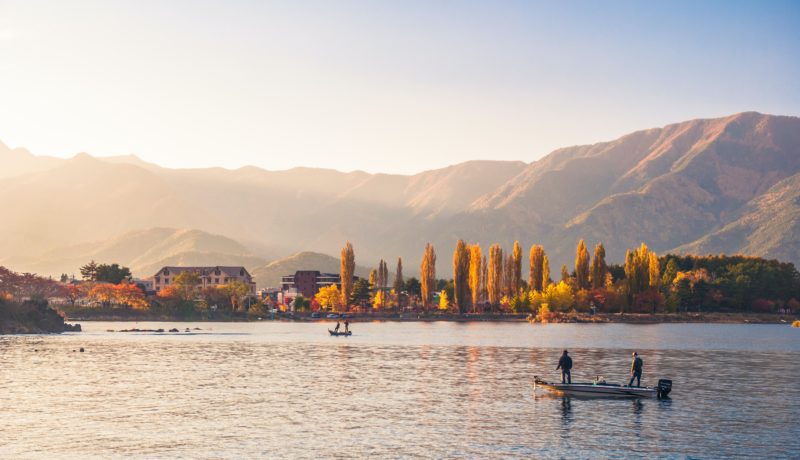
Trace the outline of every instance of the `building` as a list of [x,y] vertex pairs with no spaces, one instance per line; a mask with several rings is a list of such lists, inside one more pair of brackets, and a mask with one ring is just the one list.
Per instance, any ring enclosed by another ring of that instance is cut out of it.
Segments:
[[337,287],[341,288],[340,274],[323,273],[312,270],[302,270],[296,271],[294,275],[290,275],[282,276],[281,283],[281,291],[286,295],[292,298],[298,294],[308,299],[312,298],[316,295],[320,288],[336,284]]
[[169,285],[174,281],[174,277],[184,272],[198,273],[201,282],[196,287],[201,288],[220,286],[236,281],[242,282],[249,286],[251,295],[255,295],[256,291],[256,285],[248,271],[242,266],[217,266],[195,267],[166,266],[161,269],[152,277],[154,289],[157,293],[161,289]]

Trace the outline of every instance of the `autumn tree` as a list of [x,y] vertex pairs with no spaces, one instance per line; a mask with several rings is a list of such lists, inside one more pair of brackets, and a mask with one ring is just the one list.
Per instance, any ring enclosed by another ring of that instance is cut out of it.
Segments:
[[606,279],[608,272],[608,268],[605,259],[605,250],[602,243],[598,243],[595,247],[594,254],[591,265],[590,278],[592,288],[597,289],[601,288],[605,286]]
[[649,285],[652,288],[659,289],[660,285],[661,278],[660,269],[660,265],[658,257],[655,252],[651,251],[649,253],[648,265]]
[[535,291],[542,291],[542,283],[543,277],[542,272],[543,268],[544,248],[540,245],[531,245],[529,256],[530,261],[529,284],[529,289]]
[[463,240],[459,239],[456,244],[453,256],[454,303],[458,308],[460,313],[465,313],[469,304],[470,292],[469,282],[470,256],[470,251],[469,247]]
[[521,247],[519,241],[515,241],[513,247],[511,257],[511,266],[509,284],[509,288],[511,296],[517,296],[520,291],[522,283],[521,273],[522,257]]
[[341,251],[340,264],[340,275],[342,302],[345,307],[350,298],[353,288],[353,284],[355,265],[355,260],[353,246],[348,240]]
[[230,299],[232,311],[238,311],[243,308],[242,301],[250,292],[250,287],[245,283],[239,280],[235,280],[219,287]]
[[196,297],[198,288],[202,282],[199,274],[195,272],[184,271],[173,277],[173,284],[181,300],[186,301],[191,301]]
[[550,272],[549,261],[548,257],[545,253],[542,257],[542,269],[541,276],[542,274],[541,288],[544,289],[551,284],[550,276]]
[[482,286],[481,287],[482,275],[482,253],[480,245],[474,244],[469,247],[469,286],[471,294],[471,301],[474,313],[479,303]]
[[388,284],[388,267],[385,261],[382,258],[379,263],[378,270],[378,282],[379,286],[378,288],[382,294],[380,298],[381,302],[380,306],[382,309],[385,305],[386,296],[384,292]]
[[514,266],[514,261],[513,254],[507,254],[504,260],[503,274],[502,289],[503,294],[509,298],[513,297],[513,290],[512,285],[514,273],[513,274]]
[[576,281],[577,289],[587,289],[590,287],[589,282],[590,257],[583,239],[581,239],[576,249],[575,270]]
[[[627,251],[624,270],[625,276],[625,286],[628,298],[628,305],[633,305],[636,300],[636,296],[649,290],[657,291],[661,282],[660,265],[657,255],[648,248],[646,244],[642,243],[639,248]],[[647,301],[653,303],[655,300]]]
[[368,281],[371,289],[377,289],[378,287],[378,270],[376,269],[371,269],[368,276]]
[[433,245],[428,243],[425,248],[420,268],[420,281],[421,299],[424,307],[428,308],[432,295],[436,288],[436,254]]
[[479,295],[481,301],[486,301],[488,297],[487,291],[488,269],[487,256],[483,254],[481,264],[482,268],[481,273],[481,279],[480,284],[481,288],[480,293],[480,297]]
[[489,249],[489,256],[487,276],[487,301],[493,306],[497,306],[502,298],[503,261],[504,263],[503,251],[499,244],[493,244]]
[[341,294],[336,284],[332,284],[330,285],[321,287],[314,298],[321,308],[335,312],[340,310],[342,304],[341,299]]
[[565,282],[565,283],[569,281],[570,275],[567,267],[564,263],[561,268],[561,281]]
[[115,303],[126,306],[133,309],[140,310],[144,310],[148,309],[150,305],[145,296],[144,292],[137,286],[134,283],[122,282],[112,286],[113,294],[113,299]]
[[439,302],[439,309],[442,310],[447,310],[449,307],[449,301],[448,297],[447,292],[446,290],[442,290],[440,293]]

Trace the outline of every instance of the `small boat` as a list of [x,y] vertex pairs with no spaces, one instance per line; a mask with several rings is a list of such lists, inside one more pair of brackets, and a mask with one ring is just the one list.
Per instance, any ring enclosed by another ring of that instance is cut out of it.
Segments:
[[539,388],[561,395],[602,397],[651,397],[662,399],[667,398],[672,386],[672,381],[667,379],[659,379],[657,387],[633,387],[616,384],[610,384],[599,378],[592,382],[582,383],[565,383],[547,382],[534,375],[534,391]]
[[348,336],[352,335],[352,331],[346,331],[348,332],[341,331],[343,332],[339,332],[332,330],[328,329],[329,334],[332,336]]

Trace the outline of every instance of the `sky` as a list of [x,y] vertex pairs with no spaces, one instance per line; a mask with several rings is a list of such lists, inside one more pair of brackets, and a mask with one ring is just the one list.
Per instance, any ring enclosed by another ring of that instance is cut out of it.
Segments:
[[167,167],[254,166],[277,170],[301,166],[409,174],[474,159],[533,161],[560,147],[604,141],[638,130],[691,119],[722,116],[749,110],[782,115],[800,115],[800,1],[564,1],[318,1],[16,1],[0,0],[0,141],[11,147],[24,147],[36,154],[69,157],[81,151],[97,156],[132,154]]

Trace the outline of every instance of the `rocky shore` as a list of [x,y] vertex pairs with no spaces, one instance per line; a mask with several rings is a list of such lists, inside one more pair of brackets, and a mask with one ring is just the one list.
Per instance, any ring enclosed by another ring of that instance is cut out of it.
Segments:
[[46,302],[25,301],[21,303],[11,303],[5,302],[0,304],[0,334],[42,334],[81,331],[81,324],[68,324],[58,312],[48,307]]

